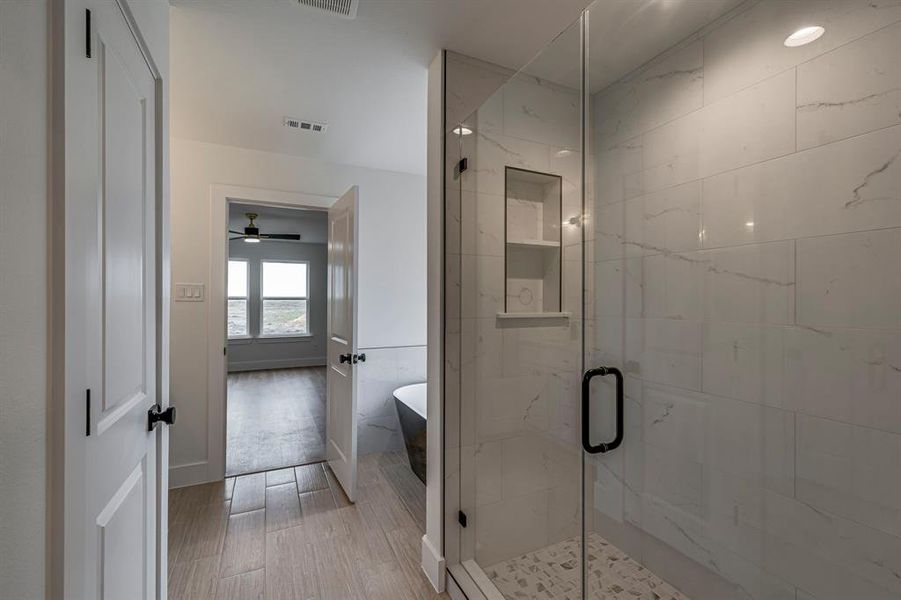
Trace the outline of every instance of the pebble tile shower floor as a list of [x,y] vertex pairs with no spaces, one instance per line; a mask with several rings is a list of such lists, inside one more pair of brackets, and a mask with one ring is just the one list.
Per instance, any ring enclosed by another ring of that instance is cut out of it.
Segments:
[[[580,538],[573,538],[502,562],[486,569],[486,573],[501,593],[508,599],[565,600],[580,600]],[[688,598],[596,533],[588,535],[586,552],[588,565],[586,598],[594,600],[689,600]]]

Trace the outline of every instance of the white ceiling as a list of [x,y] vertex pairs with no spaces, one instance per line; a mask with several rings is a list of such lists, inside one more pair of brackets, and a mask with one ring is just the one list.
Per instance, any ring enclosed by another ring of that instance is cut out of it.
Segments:
[[[589,42],[587,87],[592,94],[600,91],[747,0],[601,0],[589,8],[587,24]],[[565,31],[524,69],[529,74],[577,89],[580,81],[580,64],[579,55],[581,34],[574,26]]]
[[[327,243],[327,225],[328,215],[327,211],[320,211],[262,206],[237,203],[229,203],[229,230],[241,231],[250,222],[244,213],[254,213],[259,216],[255,221],[261,232],[265,234],[282,233],[300,233],[302,242],[311,243]],[[271,243],[296,243],[292,241],[275,241]]]
[[[427,66],[441,47],[515,69],[522,67],[580,14],[589,0],[361,0],[357,20],[344,20],[299,7],[294,0],[173,0],[171,15],[171,98],[172,134],[177,137],[321,159],[325,161],[420,174],[425,174]],[[593,65],[602,65],[591,87],[624,74],[736,4],[740,0],[602,0],[592,12]],[[578,74],[578,53],[563,47],[562,43],[534,67],[559,82]],[[282,126],[283,116],[327,122],[329,127],[325,134],[306,133]],[[570,34],[567,40],[577,44],[578,37]]]
[[[328,161],[417,174],[425,174],[427,66],[442,47],[513,67],[522,66],[557,32],[578,17],[587,0],[361,0],[356,20],[346,20],[303,9],[292,0],[174,0],[171,12],[171,100],[172,134],[178,137],[322,159]],[[281,126],[284,115],[328,122],[328,131],[319,137]]]

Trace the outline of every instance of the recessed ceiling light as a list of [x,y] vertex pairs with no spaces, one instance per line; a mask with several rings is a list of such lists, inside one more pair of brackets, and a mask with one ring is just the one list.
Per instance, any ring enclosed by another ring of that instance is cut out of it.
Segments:
[[458,135],[462,135],[464,136],[469,135],[473,133],[471,129],[467,127],[463,126],[460,126],[454,129],[453,128],[453,133]]
[[564,157],[568,156],[573,153],[572,152],[569,148],[564,148],[555,152],[555,156],[560,157]]
[[825,29],[821,26],[808,26],[797,30],[785,39],[784,44],[787,47],[797,47],[805,45],[818,39],[825,33]]

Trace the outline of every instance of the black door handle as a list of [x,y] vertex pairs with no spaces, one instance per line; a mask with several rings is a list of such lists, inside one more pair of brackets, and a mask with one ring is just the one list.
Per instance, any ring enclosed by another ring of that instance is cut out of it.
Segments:
[[148,431],[153,431],[157,424],[161,422],[170,425],[174,424],[176,416],[176,411],[174,406],[170,406],[164,410],[162,410],[160,405],[156,403],[148,412]]
[[353,355],[351,353],[347,353],[345,354],[340,354],[339,357],[339,364],[347,363],[351,364]]
[[[624,399],[624,382],[622,373],[619,369],[612,367],[599,367],[585,372],[582,379],[582,447],[588,453],[593,454],[609,452],[620,446],[623,440],[624,419],[623,415]],[[614,439],[608,442],[602,442],[596,445],[592,445],[590,439],[589,415],[590,395],[590,380],[597,376],[605,376],[613,374],[616,380],[616,433]]]

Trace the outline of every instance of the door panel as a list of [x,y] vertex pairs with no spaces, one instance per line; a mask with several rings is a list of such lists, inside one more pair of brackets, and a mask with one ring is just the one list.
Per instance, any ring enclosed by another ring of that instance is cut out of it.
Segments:
[[330,239],[334,240],[330,249],[331,260],[329,264],[332,270],[330,303],[333,309],[330,313],[331,335],[344,340],[350,339],[352,319],[351,303],[348,297],[351,271],[348,267],[350,258],[349,253],[349,244],[352,237],[352,223],[350,211],[339,209],[330,223]]
[[117,491],[97,519],[97,525],[100,541],[97,560],[102,570],[100,577],[103,587],[103,596],[109,598],[141,598],[143,593],[145,573],[143,567],[146,562],[146,537],[134,535],[133,524],[146,520],[146,479],[144,471],[145,464],[143,460]]
[[[140,93],[141,82],[133,80],[142,73],[131,74],[119,53],[100,34],[97,47],[101,82],[101,152],[103,185],[101,196],[104,332],[103,362],[104,380],[102,399],[104,417],[118,406],[128,408],[146,399],[146,358],[144,354],[147,341],[144,288],[146,273],[144,234],[147,201],[153,199],[147,188],[152,179],[147,177],[146,100]],[[108,427],[111,421],[104,419],[104,427]]]
[[119,599],[149,599],[157,597],[158,525],[156,512],[166,505],[157,486],[158,468],[157,430],[148,432],[148,411],[158,400],[157,306],[157,135],[156,78],[118,1],[91,3],[92,57],[78,57],[87,65],[71,94],[78,97],[79,127],[67,125],[68,143],[78,144],[80,174],[91,193],[72,194],[68,235],[67,287],[81,290],[67,307],[73,327],[72,353],[85,364],[87,397],[72,404],[91,415],[90,427],[78,448],[81,480],[69,486],[68,494],[78,495],[70,503],[83,509],[83,524],[74,525],[75,557],[83,582],[65,597]]
[[356,327],[355,251],[356,233],[356,210],[358,203],[358,190],[354,186],[329,209],[328,300],[328,360],[327,383],[328,413],[327,426],[327,460],[350,501],[355,500],[357,451],[356,386],[354,375],[356,351],[355,339]]

